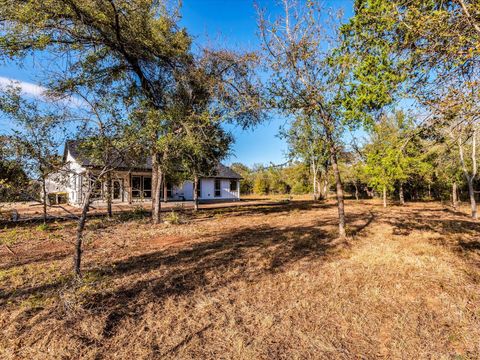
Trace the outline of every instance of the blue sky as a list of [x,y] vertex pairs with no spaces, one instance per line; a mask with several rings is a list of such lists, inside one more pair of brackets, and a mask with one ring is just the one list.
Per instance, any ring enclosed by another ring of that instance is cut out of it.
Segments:
[[[256,13],[253,0],[183,0],[182,17],[182,23],[195,38],[195,42],[201,45],[208,44],[220,44],[230,48],[249,50],[253,50],[258,48]],[[226,164],[237,161],[250,165],[257,163],[284,163],[286,149],[285,142],[277,137],[279,126],[284,125],[285,119],[273,115],[269,121],[250,130],[242,130],[233,126],[227,127],[234,134],[235,142],[233,149],[233,156],[226,160]],[[0,64],[0,84],[8,79],[14,79],[35,84],[38,73],[44,69],[33,59],[29,59],[20,66],[13,64]],[[325,0],[324,4],[329,7],[337,8],[343,8],[347,17],[352,13],[352,0]],[[258,0],[259,5],[270,8],[276,4],[278,0]],[[0,128],[8,129],[9,125],[5,119],[0,118]],[[37,91],[33,85],[27,91],[33,92]]]

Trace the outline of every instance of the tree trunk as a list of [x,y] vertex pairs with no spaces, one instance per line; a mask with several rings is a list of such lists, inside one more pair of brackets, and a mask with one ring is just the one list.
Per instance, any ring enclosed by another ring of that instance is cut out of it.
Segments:
[[152,215],[152,221],[153,219],[153,215],[155,211],[155,207],[157,195],[157,189],[158,173],[158,169],[154,161],[152,161],[152,193],[151,197],[152,201],[151,207]]
[[160,167],[158,163],[158,155],[156,152],[152,152],[152,224],[159,224],[160,222],[160,180],[161,176],[160,171]]
[[458,203],[457,194],[457,184],[455,180],[452,185],[452,205],[454,210],[458,209],[457,208],[457,201]]
[[332,139],[330,139],[330,152],[336,185],[337,205],[338,209],[339,227],[339,238],[346,238],[345,220],[344,199],[343,190],[343,186],[341,180],[340,172],[338,167],[337,156],[336,150]]
[[198,177],[196,174],[194,177],[193,191],[194,205],[194,210],[197,211],[198,211]]
[[46,225],[47,221],[47,200],[46,181],[45,177],[42,177],[42,181],[43,199],[43,224]]
[[316,201],[318,200],[317,187],[317,176],[315,166],[313,162],[312,166],[313,178],[313,200]]
[[156,153],[152,158],[152,186],[153,184],[152,192],[153,190],[152,197],[152,224],[159,224],[161,221],[161,193],[162,177],[163,175],[158,162],[158,157]]
[[359,200],[359,196],[358,185],[356,181],[354,182],[355,192],[355,197],[357,201]]
[[327,175],[326,173],[324,177],[323,184],[322,197],[325,199],[327,199],[328,195],[328,180]]
[[404,183],[400,183],[399,188],[399,197],[400,203],[401,205],[405,205],[404,195],[403,184]]
[[386,186],[383,186],[383,207],[385,207],[386,209],[387,205],[387,193]]
[[78,222],[76,234],[76,239],[74,259],[74,272],[77,278],[81,278],[81,262],[82,250],[83,234],[87,217],[88,211],[89,211],[90,201],[94,186],[90,186],[90,187],[85,197],[83,206],[81,216]]
[[431,198],[431,184],[428,184],[428,197],[430,201]]
[[110,172],[108,172],[107,175],[107,187],[106,191],[107,195],[107,214],[108,218],[112,218],[113,217],[112,204],[112,176]]
[[364,189],[367,194],[368,197],[373,198],[374,196],[374,191],[369,189],[367,185]]
[[468,180],[468,187],[470,200],[471,210],[471,217],[474,219],[478,219],[477,212],[477,207],[475,198],[475,194],[473,184],[474,179],[475,178],[471,177]]

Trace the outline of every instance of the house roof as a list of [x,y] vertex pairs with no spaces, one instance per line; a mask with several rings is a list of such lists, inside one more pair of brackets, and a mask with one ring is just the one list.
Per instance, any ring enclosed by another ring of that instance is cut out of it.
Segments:
[[[83,157],[80,151],[81,140],[68,140],[65,146],[63,159],[65,163],[68,152],[81,166],[86,167],[96,167],[90,160]],[[219,162],[213,176],[205,176],[211,178],[218,177],[216,178],[235,179],[242,179],[241,175],[240,175],[229,167],[228,167],[220,163]],[[145,156],[145,160],[132,166],[120,159],[118,163],[117,168],[121,169],[132,170],[152,170],[152,162],[150,156]]]
[[[81,166],[85,167],[96,167],[96,165],[89,159],[82,155],[80,147],[81,147],[82,141],[80,140],[67,140],[65,146],[64,151],[64,155],[63,159],[65,163],[68,152]],[[129,164],[122,159],[118,158],[118,164],[114,165],[118,168],[123,169],[131,169],[152,170],[151,157],[145,156],[144,161],[136,161],[135,164]]]

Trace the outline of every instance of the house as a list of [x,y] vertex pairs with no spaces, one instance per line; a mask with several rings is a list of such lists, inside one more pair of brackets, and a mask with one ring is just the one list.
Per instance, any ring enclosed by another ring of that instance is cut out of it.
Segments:
[[[72,205],[82,205],[88,186],[96,186],[93,196],[93,202],[103,202],[106,198],[106,184],[102,182],[95,182],[87,177],[87,172],[93,174],[100,169],[79,154],[79,141],[67,141],[63,155],[64,166],[61,172],[51,175],[47,182],[47,192],[51,200],[62,198]],[[132,168],[120,163],[112,174],[112,203],[130,203],[151,201],[152,193],[152,172],[151,159],[147,158],[144,164]],[[218,164],[213,176],[199,178],[198,197],[200,202],[215,201],[235,201],[240,199],[240,184],[241,176],[227,166]],[[162,201],[166,192],[167,200],[178,201],[186,201],[193,200],[193,181],[185,181],[180,185],[166,183],[167,185],[162,193]]]

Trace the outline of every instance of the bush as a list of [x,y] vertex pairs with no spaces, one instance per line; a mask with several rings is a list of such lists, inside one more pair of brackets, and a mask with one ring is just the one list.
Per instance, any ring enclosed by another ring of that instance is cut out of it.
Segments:
[[309,186],[304,184],[300,182],[295,182],[291,190],[291,193],[297,195],[307,194],[311,191],[310,190]]
[[164,218],[166,223],[177,225],[183,222],[179,213],[173,210],[170,213],[165,216],[165,218]]

